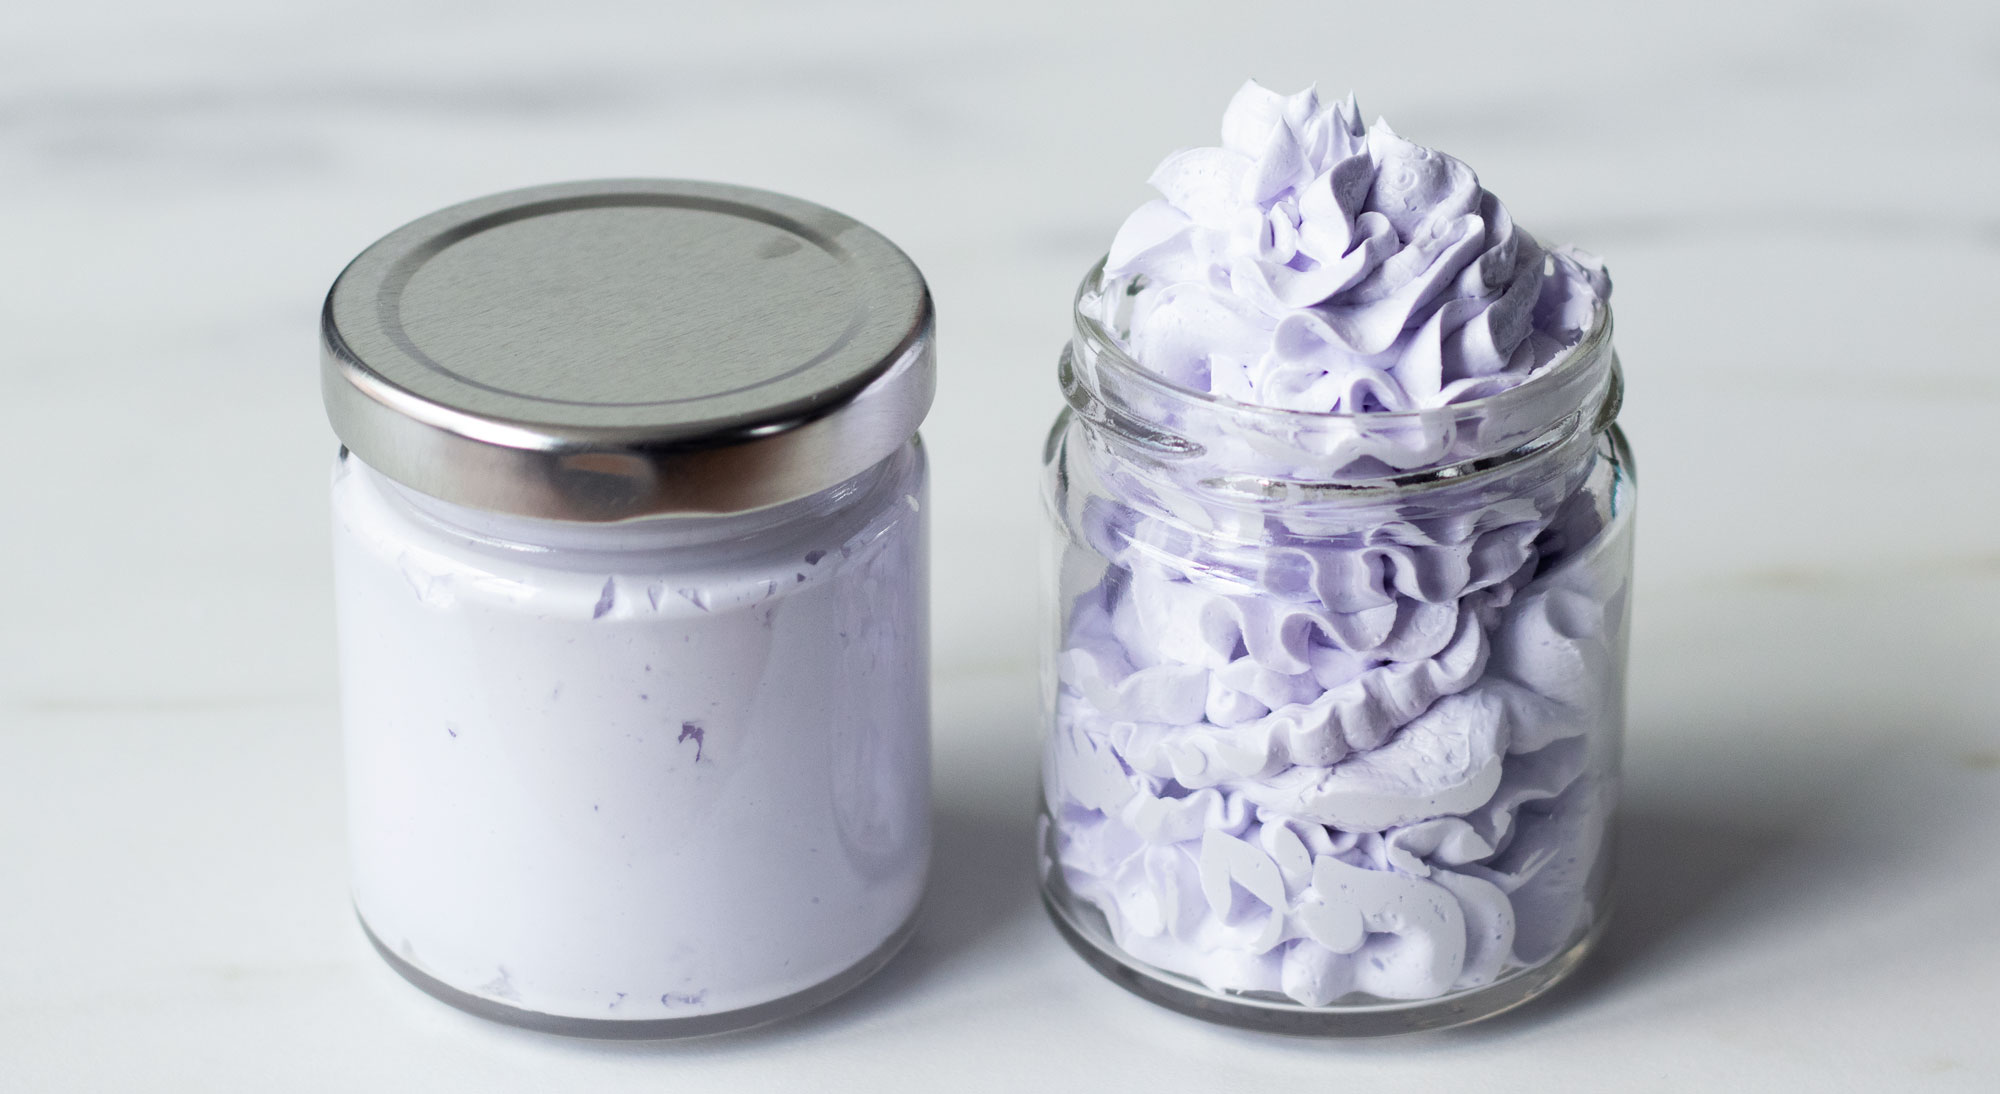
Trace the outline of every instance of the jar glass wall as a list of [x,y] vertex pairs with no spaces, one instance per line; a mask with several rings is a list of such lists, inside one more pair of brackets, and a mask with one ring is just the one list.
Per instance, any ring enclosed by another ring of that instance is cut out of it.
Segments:
[[1177,1009],[1228,1023],[1303,1034],[1371,1034],[1458,1025],[1535,996],[1577,963],[1603,923],[1621,739],[1634,494],[1630,456],[1614,423],[1620,391],[1607,311],[1574,348],[1531,380],[1502,394],[1432,411],[1347,415],[1259,409],[1176,386],[1141,368],[1118,348],[1115,292],[1094,270],[1079,292],[1075,338],[1060,363],[1067,405],[1048,441],[1046,488],[1054,532],[1053,630],[1047,639],[1042,882],[1060,930],[1092,964],[1132,990]]
[[924,887],[930,848],[924,455],[916,440],[860,476],[801,501],[745,514],[592,524],[513,517],[451,505],[399,486],[343,451],[332,490],[353,899],[375,945],[408,979],[460,1006],[520,1025],[601,1036],[672,1036],[738,1028],[805,1009],[851,986],[885,963],[907,936]]

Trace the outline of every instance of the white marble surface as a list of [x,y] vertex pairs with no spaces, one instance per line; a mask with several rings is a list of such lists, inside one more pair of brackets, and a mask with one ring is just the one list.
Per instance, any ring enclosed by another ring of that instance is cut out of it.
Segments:
[[[1169,4],[795,5],[7,2],[0,10],[0,742],[0,1090],[1772,1090],[2000,1090],[2000,490],[1994,487],[2000,407],[2000,9],[1967,4]],[[1571,985],[1525,1011],[1457,1033],[1361,1045],[1288,1041],[1210,1028],[1132,999],[1075,960],[1045,923],[1030,890],[1038,444],[1057,403],[1052,371],[1071,288],[1171,146],[1208,142],[1223,103],[1247,73],[1284,88],[1315,79],[1473,163],[1535,233],[1601,251],[1612,263],[1643,493],[1621,914],[1603,951]],[[745,1036],[678,1045],[599,1045],[499,1029],[432,1003],[368,952],[343,897],[324,480],[333,443],[319,410],[313,339],[320,296],[345,259],[385,230],[434,207],[517,184],[617,174],[705,176],[796,192],[861,216],[904,244],[931,276],[942,314],[943,388],[934,414],[940,845],[933,902],[914,946],[873,984],[809,1019]]]

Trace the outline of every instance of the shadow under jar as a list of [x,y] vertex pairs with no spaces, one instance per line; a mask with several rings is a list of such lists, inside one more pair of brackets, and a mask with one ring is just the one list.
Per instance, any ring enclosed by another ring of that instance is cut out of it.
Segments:
[[736,187],[659,179],[558,184],[481,199],[416,220],[365,250],[332,286],[323,317],[323,389],[341,448],[331,492],[353,903],[375,948],[403,976],[444,1001],[496,1020],[560,1033],[637,1039],[714,1033],[787,1017],[835,997],[884,965],[908,937],[925,884],[931,845],[925,455],[915,435],[934,388],[932,305],[921,276],[900,250],[858,222],[808,202]]
[[1059,362],[1066,403],[1046,447],[1046,497],[1054,529],[1054,628],[1046,647],[1042,889],[1057,927],[1088,962],[1133,992],[1182,1012],[1245,1028],[1313,1035],[1369,1035],[1442,1028],[1496,1014],[1541,993],[1577,965],[1603,927],[1622,735],[1634,496],[1631,458],[1615,420],[1621,388],[1607,308],[1575,346],[1527,382],[1494,396],[1429,411],[1362,414],[1309,413],[1248,406],[1168,383],[1120,350],[1118,308],[1099,266],[1078,291],[1074,338]]

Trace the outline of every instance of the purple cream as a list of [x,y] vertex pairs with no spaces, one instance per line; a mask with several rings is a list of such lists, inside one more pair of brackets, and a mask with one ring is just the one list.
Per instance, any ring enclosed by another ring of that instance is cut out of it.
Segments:
[[1139,363],[1175,383],[1253,405],[1313,412],[1402,411],[1460,403],[1515,387],[1581,339],[1611,291],[1601,262],[1571,248],[1542,249],[1461,161],[1401,139],[1382,120],[1365,129],[1353,100],[1322,105],[1312,89],[1284,98],[1251,82],[1238,92],[1224,116],[1222,147],[1189,149],[1169,155],[1149,180],[1164,196],[1139,208],[1118,232],[1106,261],[1106,274],[1144,279],[1134,302],[1127,348]]
[[[1603,266],[1579,251],[1542,248],[1461,162],[1360,122],[1354,103],[1273,94],[1251,82],[1229,104],[1221,146],[1173,153],[1151,179],[1163,196],[1133,213],[1077,299],[1078,336],[1064,360],[1070,411],[1052,439],[1050,500],[1065,533],[1060,571],[1061,639],[1050,664],[1052,728],[1046,755],[1045,882],[1058,919],[1087,955],[1144,973],[1142,993],[1222,1020],[1315,1032],[1368,1032],[1466,1021],[1525,999],[1575,963],[1601,917],[1604,846],[1616,785],[1633,488],[1614,417],[1618,390]],[[1406,1012],[1398,1021],[1352,1021],[1389,1003]]]

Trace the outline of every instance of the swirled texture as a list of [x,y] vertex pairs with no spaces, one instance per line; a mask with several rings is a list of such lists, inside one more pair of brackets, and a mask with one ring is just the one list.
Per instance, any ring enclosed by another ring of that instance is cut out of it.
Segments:
[[1572,250],[1544,251],[1461,162],[1360,123],[1353,101],[1321,105],[1312,91],[1283,97],[1248,83],[1228,107],[1221,146],[1173,154],[1151,180],[1164,196],[1128,219],[1106,261],[1117,288],[1087,299],[1137,362],[1182,385],[1258,406],[1359,416],[1351,434],[1282,428],[1275,438],[1245,434],[1237,419],[1170,423],[1198,440],[1197,456],[1140,468],[1104,446],[1081,445],[1072,525],[1076,563],[1102,575],[1069,605],[1046,768],[1048,868],[1071,897],[1101,910],[1116,945],[1137,959],[1225,991],[1279,993],[1306,1005],[1429,999],[1486,986],[1559,955],[1594,922],[1601,846],[1614,793],[1630,526],[1610,448],[1550,449],[1493,474],[1375,501],[1247,504],[1203,492],[1260,458],[1262,472],[1361,467],[1424,471],[1461,457],[1453,427],[1407,436],[1375,413],[1441,407],[1525,383],[1594,326],[1610,288],[1600,263]]
[[1250,81],[1237,93],[1224,115],[1221,146],[1181,150],[1160,163],[1149,182],[1163,195],[1134,212],[1117,233],[1107,259],[1106,274],[1134,280],[1127,347],[1138,362],[1176,383],[1250,404],[1313,412],[1407,411],[1464,402],[1515,387],[1580,339],[1611,290],[1607,273],[1595,258],[1568,247],[1546,250],[1513,222],[1506,208],[1461,160],[1399,138],[1383,120],[1365,128],[1353,99],[1322,104],[1313,88],[1285,97]]
[[[1347,568],[1352,577],[1293,599],[1223,581],[1202,551],[1171,561],[1132,546],[1109,548],[1107,577],[1072,605],[1067,644],[1056,661],[1061,689],[1045,762],[1053,862],[1069,892],[1103,911],[1117,945],[1137,958],[1228,991],[1279,992],[1312,1006],[1354,995],[1412,1001],[1480,987],[1551,959],[1594,919],[1592,877],[1611,804],[1619,697],[1615,684],[1624,616],[1629,522],[1597,511],[1591,491],[1578,491],[1523,527],[1506,523],[1503,576],[1453,564],[1464,544],[1315,545],[1320,557],[1411,560]],[[1388,599],[1392,616],[1444,610],[1429,642],[1409,644],[1398,632],[1346,634],[1331,623],[1348,597]],[[1439,584],[1410,580],[1407,592],[1390,575],[1424,572]]]

